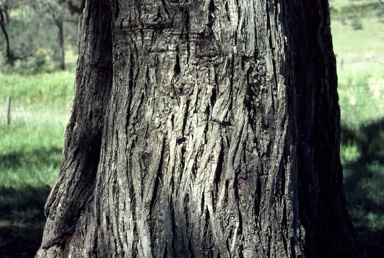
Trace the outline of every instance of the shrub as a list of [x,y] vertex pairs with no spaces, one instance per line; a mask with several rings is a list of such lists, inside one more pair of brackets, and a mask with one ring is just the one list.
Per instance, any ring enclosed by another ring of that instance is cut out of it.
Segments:
[[361,20],[358,16],[354,16],[351,20],[351,25],[353,30],[359,30],[363,29],[363,26]]

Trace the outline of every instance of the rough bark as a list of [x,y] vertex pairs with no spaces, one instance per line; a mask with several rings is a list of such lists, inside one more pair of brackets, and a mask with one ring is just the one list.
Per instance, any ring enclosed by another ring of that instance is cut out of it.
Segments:
[[113,0],[108,6],[103,0],[86,1],[82,26],[81,50],[78,66],[74,106],[66,134],[60,178],[46,204],[47,221],[42,244],[37,257],[297,257],[355,257],[352,230],[345,207],[339,151],[339,114],[336,71],[330,31],[328,5],[326,1],[215,0],[199,1],[144,0],[136,1]]

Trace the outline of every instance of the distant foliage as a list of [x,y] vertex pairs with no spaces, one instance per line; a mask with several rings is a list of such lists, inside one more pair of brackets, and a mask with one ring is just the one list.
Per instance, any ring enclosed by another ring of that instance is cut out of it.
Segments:
[[34,52],[31,56],[24,59],[25,60],[20,60],[15,62],[14,66],[7,66],[8,71],[11,72],[16,72],[22,74],[35,74],[48,71],[48,64],[49,58],[45,50],[43,49],[38,49],[38,50]]
[[[15,0],[9,1],[4,0],[4,5],[0,0],[0,6],[8,19],[4,25],[9,38],[9,53],[6,52],[7,47],[4,33],[0,30],[0,72],[6,73],[11,72],[16,72],[24,74],[33,74],[41,72],[51,71],[60,67],[57,64],[61,62],[62,52],[63,45],[65,49],[77,49],[76,43],[78,14],[71,14],[66,4],[62,4],[57,0],[47,0],[31,1]],[[61,29],[63,37],[59,37]]]
[[369,17],[375,15],[378,9],[382,8],[382,4],[378,1],[366,2],[357,2],[356,0],[356,3],[353,2],[347,5],[343,6],[339,8],[334,7],[330,7],[330,9],[331,15],[333,19],[340,19],[340,17],[345,17],[352,18],[357,16],[362,17]]
[[332,20],[338,20],[344,25],[350,25],[353,30],[360,30],[364,29],[363,26],[363,19],[368,18],[377,17],[380,21],[384,22],[384,5],[378,1],[351,0],[348,4],[341,5],[332,3],[336,1],[330,1],[331,4],[330,9]]
[[379,7],[376,11],[376,15],[382,23],[383,21],[384,23],[384,4],[380,6]]

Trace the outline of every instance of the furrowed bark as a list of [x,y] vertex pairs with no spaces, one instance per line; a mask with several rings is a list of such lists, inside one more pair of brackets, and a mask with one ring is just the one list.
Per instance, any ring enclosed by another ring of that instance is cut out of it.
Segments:
[[[320,1],[242,1],[226,0],[188,1],[150,0],[134,1],[112,0],[108,6],[100,1],[87,2],[84,20],[83,59],[80,58],[76,95],[73,114],[67,130],[61,175],[47,205],[48,220],[40,253],[79,257],[355,257],[352,230],[345,207],[339,152],[339,108],[337,102],[335,58],[332,49],[328,5]],[[98,64],[97,68],[84,62],[89,58]],[[92,109],[102,106],[98,113]],[[105,21],[97,23],[101,16]]]

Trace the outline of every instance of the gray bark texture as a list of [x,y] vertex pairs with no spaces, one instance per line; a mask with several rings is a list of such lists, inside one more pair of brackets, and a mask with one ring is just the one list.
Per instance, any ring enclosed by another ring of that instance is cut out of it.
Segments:
[[61,171],[58,180],[46,204],[47,221],[41,246],[35,257],[356,257],[352,229],[345,206],[339,151],[339,113],[335,59],[332,47],[328,2],[319,0],[175,0],[87,0],[80,24],[80,48],[73,111],[66,130]]

